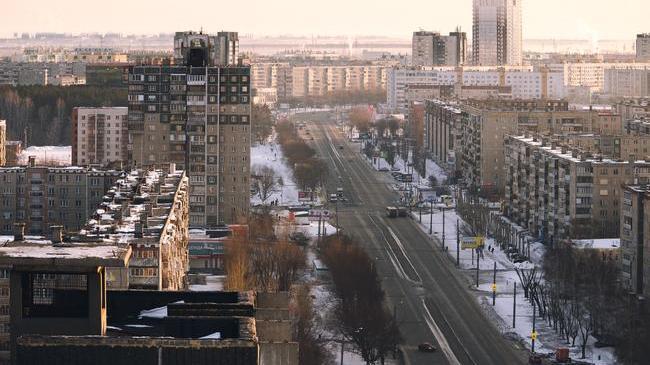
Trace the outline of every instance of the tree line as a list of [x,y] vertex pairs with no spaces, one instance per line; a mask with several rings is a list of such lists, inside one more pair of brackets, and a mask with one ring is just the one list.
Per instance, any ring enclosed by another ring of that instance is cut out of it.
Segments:
[[391,354],[396,355],[397,346],[400,340],[398,325],[385,303],[385,295],[374,263],[355,238],[342,234],[326,238],[319,244],[320,256],[329,269],[334,285],[335,303],[332,321],[332,327],[339,332],[344,339],[353,343],[361,357],[368,364],[382,363]]
[[0,119],[7,119],[8,138],[12,140],[23,140],[26,132],[28,145],[71,145],[71,128],[72,108],[77,107],[104,107],[127,106],[127,90],[122,88],[112,88],[85,86],[72,86],[68,87],[52,86],[0,86]]
[[294,124],[285,120],[277,123],[276,130],[278,137],[278,142],[282,149],[284,155],[293,171],[295,181],[302,190],[307,191],[316,191],[317,187],[322,186],[328,174],[327,164],[324,160],[316,156],[316,151],[312,148],[299,136]]

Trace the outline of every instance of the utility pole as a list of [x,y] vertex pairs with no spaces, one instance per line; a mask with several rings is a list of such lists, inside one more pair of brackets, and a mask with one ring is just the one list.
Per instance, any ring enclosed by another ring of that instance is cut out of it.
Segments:
[[432,226],[433,208],[433,201],[430,201],[430,214],[429,235],[433,234],[432,233]]
[[422,221],[422,202],[420,199],[419,206],[419,223],[423,222]]
[[479,276],[480,258],[480,254],[477,248],[476,263],[476,286],[478,289],[479,285]]
[[336,235],[339,236],[339,222],[338,205],[338,195],[337,197],[335,206],[336,212],[335,211],[336,217]]
[[344,347],[344,343],[345,342],[341,341],[341,352],[340,361],[340,365],[343,365]]
[[497,287],[496,286],[496,261],[494,261],[493,279],[492,290],[493,294],[492,299],[492,305],[495,306],[496,292]]
[[457,248],[456,257],[456,264],[458,268],[459,266],[459,260],[460,242],[459,224],[459,220],[457,218],[456,227],[456,244]]
[[442,246],[444,252],[446,247],[445,244],[445,209],[443,206],[442,211]]
[[536,322],[536,313],[535,302],[533,299],[533,317],[532,324],[531,343],[531,350],[534,355],[535,352],[535,342],[537,335],[535,328]]
[[516,322],[516,292],[517,284],[515,280],[513,290],[513,325],[512,323],[513,328],[515,328]]

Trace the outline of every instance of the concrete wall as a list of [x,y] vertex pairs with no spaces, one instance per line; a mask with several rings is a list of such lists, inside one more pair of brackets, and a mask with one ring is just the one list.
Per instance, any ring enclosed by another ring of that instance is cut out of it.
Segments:
[[297,365],[299,360],[299,347],[298,343],[292,342],[263,342],[258,346],[260,347],[259,358],[259,365]]

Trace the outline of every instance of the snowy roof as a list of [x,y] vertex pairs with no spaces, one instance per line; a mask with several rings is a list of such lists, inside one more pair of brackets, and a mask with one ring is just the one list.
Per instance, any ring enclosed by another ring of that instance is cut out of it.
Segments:
[[131,249],[128,247],[119,247],[114,245],[92,244],[79,243],[71,244],[54,244],[51,242],[43,239],[33,240],[28,240],[22,241],[15,241],[9,242],[5,241],[0,249],[0,264],[19,265],[59,266],[95,267],[100,266],[125,267],[131,254]]

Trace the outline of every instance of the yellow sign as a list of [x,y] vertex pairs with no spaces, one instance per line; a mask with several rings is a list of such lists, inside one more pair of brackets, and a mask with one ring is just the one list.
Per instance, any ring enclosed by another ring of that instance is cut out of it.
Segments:
[[539,334],[535,331],[534,330],[531,334],[531,338],[534,340],[536,340],[538,335]]
[[462,250],[468,249],[476,249],[484,246],[484,238],[481,236],[477,236],[475,237],[466,237],[462,238],[461,245]]
[[492,284],[492,285],[491,287],[493,292],[496,292],[497,290],[497,286],[496,284]]

